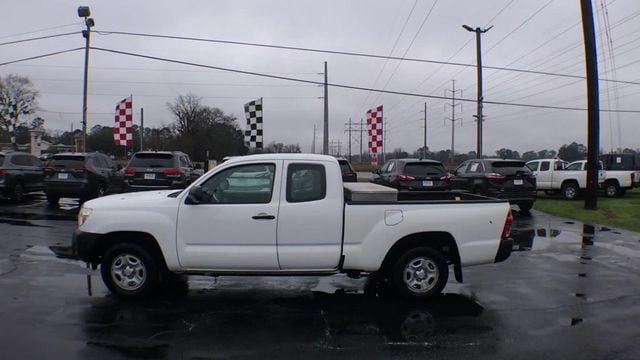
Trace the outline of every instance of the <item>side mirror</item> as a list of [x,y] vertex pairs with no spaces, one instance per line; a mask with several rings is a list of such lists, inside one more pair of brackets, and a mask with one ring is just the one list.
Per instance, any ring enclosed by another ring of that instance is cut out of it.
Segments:
[[186,204],[198,204],[202,203],[206,201],[208,197],[200,186],[195,186],[190,189],[187,197],[185,201]]

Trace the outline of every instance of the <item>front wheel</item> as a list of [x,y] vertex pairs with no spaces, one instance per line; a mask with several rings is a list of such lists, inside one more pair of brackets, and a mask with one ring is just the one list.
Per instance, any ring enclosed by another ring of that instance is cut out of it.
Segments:
[[434,249],[426,247],[418,247],[409,250],[399,257],[392,270],[392,282],[399,294],[408,299],[423,299],[431,297],[440,293],[447,283],[449,270],[446,261],[440,252]]
[[120,243],[115,245],[108,249],[103,258],[101,265],[101,273],[103,281],[110,291],[120,296],[130,298],[143,297],[151,293],[156,287],[160,279],[160,271],[152,255],[144,248],[135,244]]
[[562,193],[563,197],[567,200],[571,200],[575,199],[578,195],[579,193],[579,189],[576,183],[570,182],[571,183],[566,183],[562,185]]
[[24,195],[24,187],[21,182],[17,182],[14,187],[13,192],[11,196],[13,202],[15,203],[19,203],[23,201]]

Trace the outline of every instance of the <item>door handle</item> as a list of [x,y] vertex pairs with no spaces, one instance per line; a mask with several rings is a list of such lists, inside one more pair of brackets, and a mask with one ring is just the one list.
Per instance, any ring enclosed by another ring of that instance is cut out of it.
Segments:
[[275,216],[273,215],[269,215],[265,213],[262,213],[252,216],[252,219],[259,220],[271,220],[275,219]]

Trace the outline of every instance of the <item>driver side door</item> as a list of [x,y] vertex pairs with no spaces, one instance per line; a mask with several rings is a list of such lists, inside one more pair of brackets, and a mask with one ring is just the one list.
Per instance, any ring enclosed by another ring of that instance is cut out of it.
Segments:
[[277,254],[276,236],[281,177],[274,175],[281,173],[282,161],[243,164],[223,169],[215,173],[199,184],[204,194],[203,201],[196,204],[187,202],[188,196],[184,196],[179,210],[177,232],[177,247],[180,265],[187,270],[250,271],[260,271],[279,270]]

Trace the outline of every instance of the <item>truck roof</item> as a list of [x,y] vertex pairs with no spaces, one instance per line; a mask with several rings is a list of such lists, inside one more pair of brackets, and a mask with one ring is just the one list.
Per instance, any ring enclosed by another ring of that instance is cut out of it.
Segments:
[[233,157],[224,163],[231,163],[248,161],[255,160],[307,160],[322,161],[337,162],[336,158],[332,156],[315,154],[299,153],[271,153],[267,154],[260,154],[241,156]]

